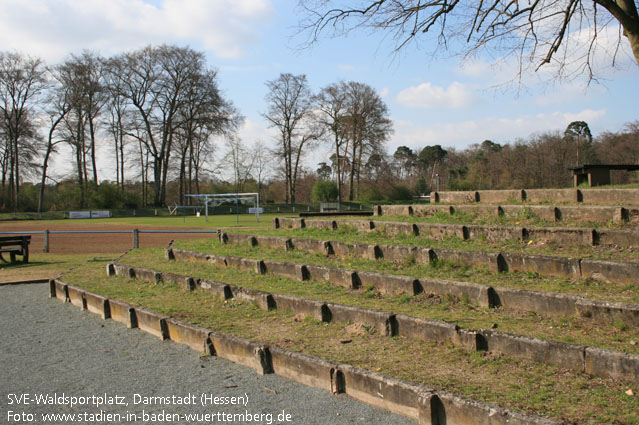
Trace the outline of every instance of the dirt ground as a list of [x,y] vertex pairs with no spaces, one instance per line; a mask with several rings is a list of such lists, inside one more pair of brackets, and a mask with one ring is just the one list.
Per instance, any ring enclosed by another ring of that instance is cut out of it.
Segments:
[[[129,233],[99,234],[49,234],[49,253],[114,253],[123,252],[133,247],[133,234]],[[174,228],[153,226],[130,225],[94,224],[75,224],[61,221],[60,223],[50,222],[45,224],[20,221],[22,222],[0,222],[0,232],[19,231],[42,231],[46,229],[50,231],[110,231],[122,230],[131,231],[135,226],[140,230],[161,230],[168,231],[175,230]],[[149,247],[166,246],[171,239],[192,239],[215,238],[216,234],[205,234],[149,233],[139,233],[139,243],[141,248]],[[30,252],[42,252],[44,245],[44,235],[39,233],[33,233],[30,245]],[[210,230],[212,229],[195,228],[182,228],[178,230]]]

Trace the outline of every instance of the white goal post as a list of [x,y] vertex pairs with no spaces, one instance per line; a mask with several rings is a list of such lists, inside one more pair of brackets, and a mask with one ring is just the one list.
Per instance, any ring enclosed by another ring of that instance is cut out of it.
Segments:
[[259,222],[260,207],[259,204],[259,193],[227,193],[225,194],[186,194],[184,202],[185,206],[187,197],[197,200],[200,203],[204,204],[206,220],[208,223],[209,210],[209,206],[214,207],[226,202],[230,203],[234,203],[237,205],[238,217],[237,221],[239,222],[239,205],[242,203],[252,202],[255,210],[256,221]]

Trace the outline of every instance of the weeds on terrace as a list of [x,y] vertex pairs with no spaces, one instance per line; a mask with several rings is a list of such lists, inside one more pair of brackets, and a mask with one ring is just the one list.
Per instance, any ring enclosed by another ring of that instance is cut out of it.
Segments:
[[[350,364],[419,384],[492,403],[537,414],[543,414],[581,424],[618,422],[628,424],[639,424],[639,398],[622,395],[628,389],[626,384],[556,369],[542,364],[515,360],[509,357],[485,353],[476,353],[446,344],[410,340],[402,337],[388,338],[375,332],[349,333],[345,323],[324,323],[310,319],[300,319],[284,311],[263,311],[246,302],[229,300],[225,302],[203,291],[188,292],[172,284],[154,284],[117,277],[105,277],[104,263],[90,263],[64,277],[66,281],[91,291],[149,308],[206,328],[239,336],[324,358],[330,361]],[[130,254],[126,261],[136,259],[150,269],[162,264],[179,274],[183,265],[193,273],[215,268],[207,264],[184,263],[168,263],[163,259],[161,250],[142,250]],[[236,274],[234,282],[243,282],[251,280],[247,274]],[[261,284],[270,281],[269,276],[259,276],[255,281]],[[349,344],[340,343],[345,339],[352,340]]]
[[[239,282],[240,285],[269,292],[290,294],[328,302],[333,302],[410,315],[427,319],[442,320],[459,325],[467,329],[490,328],[492,324],[498,322],[501,330],[514,333],[549,339],[561,339],[566,337],[565,327],[561,326],[558,318],[534,316],[528,313],[502,309],[480,308],[474,301],[467,298],[422,293],[416,296],[406,294],[394,295],[381,295],[375,288],[369,287],[357,290],[341,287],[324,282],[306,281],[301,285],[299,281],[280,278],[269,274],[259,275],[252,272],[242,272],[236,269],[219,267],[205,263],[179,261],[168,263],[159,255],[135,251],[127,255],[125,264],[140,267],[151,267],[163,271],[168,271],[230,283]],[[579,341],[585,345],[603,346],[621,351],[635,352],[639,353],[639,347],[628,343],[634,338],[639,339],[639,328],[625,334],[623,340],[612,343],[608,341],[610,325],[598,325],[586,319],[578,319],[578,328],[570,330],[571,341]],[[211,250],[210,253],[229,254],[224,251]],[[358,270],[371,270],[357,267]]]
[[351,227],[342,232],[340,226],[337,231],[316,228],[296,229],[240,230],[236,232],[244,233],[315,239],[353,243],[366,243],[384,245],[408,245],[438,249],[453,249],[473,251],[504,252],[512,252],[603,260],[639,262],[639,251],[631,247],[621,247],[556,244],[532,239],[520,240],[515,238],[499,241],[475,238],[465,240],[461,238],[451,236],[440,239],[433,239],[426,234],[418,235],[403,232],[396,234],[391,234],[385,225],[370,232],[353,232]]

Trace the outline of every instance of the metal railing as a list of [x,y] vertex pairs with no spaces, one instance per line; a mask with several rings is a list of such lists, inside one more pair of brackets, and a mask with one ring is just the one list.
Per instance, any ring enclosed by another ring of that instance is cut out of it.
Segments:
[[10,231],[0,232],[0,235],[7,234],[44,234],[44,245],[43,252],[48,253],[49,251],[49,235],[56,234],[132,234],[132,242],[133,248],[139,248],[140,233],[159,234],[214,234],[219,232],[216,230],[142,230],[138,229],[126,230],[120,230],[100,231],[96,230],[82,231],[51,231],[46,229],[42,231]]

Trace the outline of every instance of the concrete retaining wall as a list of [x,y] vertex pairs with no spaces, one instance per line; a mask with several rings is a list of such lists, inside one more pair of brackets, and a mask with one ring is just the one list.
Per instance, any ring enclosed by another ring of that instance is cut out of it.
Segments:
[[[388,409],[408,417],[417,419],[420,425],[446,424],[475,425],[483,424],[502,425],[559,425],[560,423],[544,417],[528,415],[485,403],[459,397],[452,394],[413,384],[363,369],[344,364],[338,364],[314,357],[207,330],[183,323],[173,319],[166,319],[168,334],[175,342],[184,344],[198,351],[204,351],[252,368],[259,373],[276,373],[287,378],[336,393],[344,393],[369,404]],[[614,360],[614,356],[597,349],[586,349],[587,357],[592,369]],[[611,368],[620,367],[623,372],[629,362],[622,361],[610,363]],[[127,305],[117,300],[108,300],[110,304]]]
[[[270,293],[229,284],[233,297],[256,303],[260,309],[283,308],[297,314],[301,314],[327,322],[338,322],[359,323],[369,326],[377,333],[384,336],[393,336],[398,335],[428,341],[444,341],[473,351],[486,350],[529,360],[553,365],[599,376],[610,377],[627,380],[633,380],[639,377],[639,357],[607,350],[592,352],[613,370],[603,371],[603,366],[587,365],[585,353],[588,347],[516,335],[489,330],[467,331],[446,322],[422,319],[375,310],[333,303],[327,303],[286,295]],[[152,314],[143,309],[135,308],[139,328],[163,339],[171,338],[171,323],[166,316]],[[179,327],[174,330],[176,341],[194,347],[206,349],[205,340],[201,329]],[[480,284],[476,286],[480,294],[489,300],[495,296],[484,291]],[[258,351],[254,353],[259,360],[265,354]],[[257,360],[251,359],[251,367],[256,367]],[[249,349],[240,345],[240,351]]]
[[[497,217],[502,216],[514,218],[533,216],[549,222],[568,221],[587,223],[593,222],[606,223],[610,221],[617,223],[639,221],[639,207],[625,206],[558,206],[536,205],[521,205],[462,204],[453,206],[423,205],[411,207],[411,212],[417,211],[416,216],[426,216],[434,214],[440,211],[446,211],[450,214],[461,213],[482,217]],[[379,206],[379,215],[408,215],[398,213],[399,209],[386,206]]]
[[[466,240],[483,239],[496,242],[514,240],[545,242],[590,246],[597,245],[615,245],[632,247],[639,246],[639,232],[631,230],[599,229],[576,227],[530,227],[508,226],[469,225],[430,223],[406,223],[398,222],[392,224],[397,234],[413,234],[428,238],[437,240],[449,237],[455,237]],[[345,226],[355,227],[366,233],[383,229],[390,222],[378,221],[347,220],[339,222],[335,229]],[[256,236],[259,245],[281,249],[288,239],[279,237],[264,237]],[[321,220],[314,220],[307,223],[317,222],[325,223]]]
[[155,336],[161,340],[164,340],[168,338],[168,332],[166,322],[169,316],[161,315],[150,310],[139,307],[135,307],[135,314],[138,328],[150,334]]
[[521,190],[482,190],[477,192],[476,198],[478,203],[479,202],[492,204],[496,204],[512,202],[519,202],[525,200],[525,191]]
[[461,191],[431,192],[431,202],[450,203],[448,204],[480,202],[496,204],[514,201],[524,201],[532,203],[580,203],[594,205],[639,205],[639,189],[581,189],[568,188],[564,189],[540,189],[506,190]]
[[111,319],[118,322],[125,324],[129,328],[137,328],[137,319],[134,307],[127,303],[117,300],[109,299],[109,303]]
[[[622,317],[626,325],[639,325],[638,305],[623,303],[607,304],[573,295],[532,291],[508,288],[496,288],[475,283],[426,278],[417,279],[402,275],[390,275],[373,272],[358,272],[346,269],[282,262],[269,262],[277,265],[278,269],[271,265],[271,270],[274,274],[288,277],[295,280],[312,280],[326,282],[339,286],[354,289],[371,287],[383,293],[416,295],[422,292],[443,296],[451,295],[460,299],[467,298],[469,302],[484,307],[502,307],[511,309],[565,317],[577,315],[607,324]],[[514,253],[486,256],[487,265],[494,269],[524,272],[531,271],[552,275],[578,277],[582,276],[624,282],[636,282],[636,276],[639,276],[639,264],[629,263],[613,263],[604,261],[582,260],[558,257],[530,256]],[[414,248],[413,252],[418,263],[423,263],[422,258],[431,255],[428,249]],[[392,252],[376,246],[385,256]],[[178,257],[188,258],[184,251],[179,251]],[[119,269],[129,271],[128,267],[120,265]],[[223,287],[217,286],[216,291],[224,291]],[[228,266],[233,265],[222,262],[219,266]],[[620,269],[615,268],[614,264],[620,264]],[[585,263],[585,275],[581,272]],[[261,260],[251,260],[256,264]],[[397,250],[400,254],[405,251]]]

